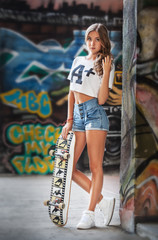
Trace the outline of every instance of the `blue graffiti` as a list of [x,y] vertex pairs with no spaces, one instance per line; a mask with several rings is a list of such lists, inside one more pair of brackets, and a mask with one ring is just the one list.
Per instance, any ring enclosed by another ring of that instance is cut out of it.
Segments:
[[[34,89],[36,93],[42,91],[47,91],[59,89],[60,84],[64,86],[64,82],[71,67],[72,62],[75,56],[84,42],[84,35],[82,31],[74,31],[74,39],[68,48],[64,49],[57,41],[51,41],[51,47],[49,42],[44,42],[37,45],[32,42],[23,36],[11,30],[0,28],[0,51],[3,56],[5,63],[1,60],[0,73],[4,80],[3,83],[3,91],[8,91],[14,88],[19,88],[26,91]],[[10,57],[8,62],[5,60],[11,55],[14,57]],[[18,53],[13,55],[13,52]]]
[[120,70],[119,67],[120,64],[122,67],[122,35],[121,31],[112,31],[109,33],[109,37],[111,41],[112,49],[111,51],[114,57],[115,65],[115,70]]
[[[35,44],[20,34],[11,30],[3,28],[0,28],[0,74],[2,77],[2,88],[3,92],[9,91],[16,88],[26,91],[34,90],[37,93],[44,91],[48,92],[57,90],[69,84],[66,79],[71,67],[73,59],[77,56],[87,53],[84,50],[84,39],[85,31],[77,30],[73,31],[73,40],[69,46],[65,49],[57,40],[50,40],[44,41],[39,44]],[[120,51],[120,36],[121,32],[110,32],[110,37],[113,43],[112,51],[114,58],[118,58]]]

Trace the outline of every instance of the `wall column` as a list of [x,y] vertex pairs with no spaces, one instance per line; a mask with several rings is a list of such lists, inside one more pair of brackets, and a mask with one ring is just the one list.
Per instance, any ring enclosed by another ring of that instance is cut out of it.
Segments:
[[155,5],[154,1],[150,1],[150,7],[148,1],[142,0],[137,3],[137,0],[130,1],[124,0],[123,25],[123,83],[122,116],[122,136],[120,174],[120,181],[121,185],[120,192],[120,214],[121,224],[124,229],[130,232],[134,232],[135,230],[136,223],[141,222],[149,222],[158,221],[158,72],[158,57],[157,42],[158,36],[157,25],[158,19],[157,12],[158,8]]

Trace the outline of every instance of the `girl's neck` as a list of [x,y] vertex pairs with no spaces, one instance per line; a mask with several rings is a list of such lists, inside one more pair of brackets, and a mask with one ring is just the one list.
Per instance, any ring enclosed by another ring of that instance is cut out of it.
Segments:
[[96,55],[94,55],[90,54],[86,56],[86,59],[89,60],[93,60],[93,62],[96,58]]

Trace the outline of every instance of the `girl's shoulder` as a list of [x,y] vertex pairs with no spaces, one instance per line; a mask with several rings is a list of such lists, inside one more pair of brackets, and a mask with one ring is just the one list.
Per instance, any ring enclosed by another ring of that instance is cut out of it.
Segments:
[[83,56],[78,56],[74,58],[72,65],[72,67],[76,67],[75,66],[82,63],[83,64],[85,60],[85,57]]
[[93,62],[95,61],[87,59],[86,56],[78,56],[74,59],[73,63],[74,61],[74,64],[78,63],[76,64],[81,63],[87,65],[91,65],[95,63]]
[[85,60],[85,56],[79,56],[75,57],[74,61],[76,62],[79,61],[84,61]]

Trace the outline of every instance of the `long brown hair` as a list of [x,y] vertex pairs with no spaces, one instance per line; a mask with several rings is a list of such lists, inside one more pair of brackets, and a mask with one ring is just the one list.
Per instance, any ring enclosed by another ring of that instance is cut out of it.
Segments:
[[94,63],[94,69],[100,77],[101,76],[103,75],[102,59],[109,55],[111,58],[113,63],[113,57],[111,53],[111,45],[110,40],[108,35],[108,31],[106,27],[102,24],[100,23],[96,23],[91,25],[87,28],[85,35],[85,41],[87,41],[87,38],[90,32],[94,31],[98,32],[100,38],[101,44],[101,49],[98,53],[98,54]]

